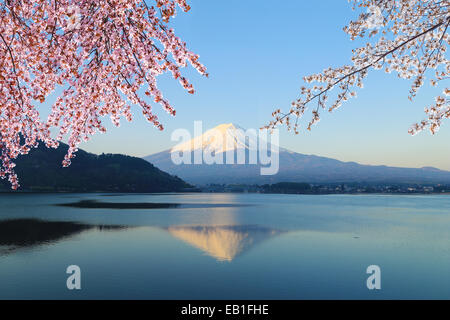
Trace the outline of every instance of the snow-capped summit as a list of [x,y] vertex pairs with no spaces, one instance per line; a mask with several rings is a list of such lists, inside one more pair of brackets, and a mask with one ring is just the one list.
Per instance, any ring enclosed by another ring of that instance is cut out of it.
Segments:
[[220,153],[238,149],[256,150],[258,146],[258,138],[256,129],[247,131],[240,126],[232,123],[228,123],[219,125],[207,131],[201,135],[196,137],[189,141],[182,142],[171,149],[171,152],[187,152],[201,149],[204,151],[211,153]]
[[[282,182],[333,183],[351,183],[355,182],[374,183],[439,183],[446,184],[450,183],[450,172],[437,169],[423,168],[404,168],[383,166],[363,165],[353,162],[345,162],[334,159],[312,155],[302,154],[278,147],[277,138],[272,145],[266,142],[259,129],[247,130],[233,123],[228,123],[217,126],[203,133],[194,131],[194,139],[190,138],[190,133],[184,137],[184,141],[172,148],[143,158],[161,169],[179,177],[190,183],[199,185],[212,184],[233,184],[237,183],[248,184],[258,184]],[[274,168],[273,173],[262,173],[263,169]],[[245,162],[237,162],[239,153],[245,158]],[[184,156],[189,153],[193,154],[192,161],[189,155],[184,163]],[[228,160],[219,163],[208,160],[223,159]],[[266,145],[268,149],[261,151],[261,145]],[[183,159],[180,163],[175,162],[174,158]],[[263,159],[270,159],[268,163],[263,163]],[[254,159],[257,152],[257,161],[249,161]],[[229,153],[235,154],[228,158]],[[271,150],[270,155],[266,151]]]

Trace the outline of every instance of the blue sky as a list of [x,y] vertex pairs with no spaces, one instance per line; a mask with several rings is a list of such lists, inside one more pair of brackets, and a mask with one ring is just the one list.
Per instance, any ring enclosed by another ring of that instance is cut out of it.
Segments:
[[[108,124],[108,133],[104,135],[97,134],[88,142],[81,145],[83,149],[97,153],[123,153],[138,156],[143,156],[167,149],[174,144],[170,139],[171,132],[178,128],[186,128],[192,132],[194,120],[202,120],[206,130],[222,123],[234,122],[246,128],[259,128],[271,120],[271,112],[276,108],[288,108],[291,101],[298,97],[303,76],[318,72],[329,66],[338,66],[349,63],[352,49],[361,43],[352,42],[342,30],[349,20],[357,18],[347,0],[324,0],[320,1],[290,0],[279,2],[264,0],[234,0],[222,1],[189,0],[192,10],[188,13],[180,13],[173,22],[176,32],[200,58],[208,68],[211,78],[203,78],[190,68],[186,69],[186,75],[195,84],[196,94],[190,95],[174,80],[167,75],[160,78],[159,86],[178,112],[175,118],[169,116],[157,105],[154,109],[166,127],[162,133],[144,120],[136,107],[135,119],[131,124],[123,120],[120,129]],[[448,143],[450,136],[450,121],[445,123],[437,135],[431,136],[427,131],[413,137],[407,133],[409,126],[424,117],[423,107],[431,104],[435,95],[440,93],[442,89],[423,87],[413,102],[408,101],[409,81],[397,78],[396,74],[386,74],[381,71],[372,71],[366,81],[364,89],[358,91],[358,98],[351,100],[332,114],[325,114],[320,123],[310,132],[303,131],[297,137],[280,128],[280,145],[296,152],[326,156],[345,161],[354,161],[366,164],[381,164],[413,167],[432,166],[450,170],[450,150]]]

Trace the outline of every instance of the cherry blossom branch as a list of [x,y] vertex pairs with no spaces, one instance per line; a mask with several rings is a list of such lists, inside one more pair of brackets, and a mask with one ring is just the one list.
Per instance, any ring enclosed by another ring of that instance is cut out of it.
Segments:
[[[330,112],[337,108],[351,96],[356,96],[355,92],[350,90],[350,86],[362,87],[362,79],[366,77],[369,68],[380,69],[387,63],[386,72],[390,72],[392,68],[398,72],[400,76],[408,79],[413,75],[417,75],[410,92],[410,99],[415,95],[418,89],[423,83],[424,74],[429,66],[446,65],[446,70],[441,74],[436,73],[436,80],[432,80],[432,84],[437,82],[448,74],[449,62],[441,56],[446,49],[442,41],[450,42],[447,32],[450,21],[448,6],[441,6],[435,0],[424,3],[415,0],[399,2],[384,0],[354,0],[355,6],[368,7],[368,13],[361,14],[358,21],[352,22],[344,30],[351,35],[352,40],[359,36],[363,37],[370,28],[369,38],[380,32],[380,28],[384,36],[390,31],[396,38],[392,41],[383,37],[374,45],[369,43],[364,47],[353,50],[354,54],[353,59],[354,65],[333,69],[326,69],[323,73],[305,77],[305,81],[309,83],[313,81],[326,83],[326,86],[315,86],[311,88],[302,87],[301,93],[303,97],[293,102],[291,109],[287,112],[282,112],[280,108],[271,114],[275,119],[263,128],[272,129],[278,125],[285,124],[289,130],[293,129],[298,134],[298,119],[303,117],[308,104],[314,100],[318,100],[318,107],[312,111],[313,116],[307,127],[308,130],[320,120],[319,111],[320,107],[324,108],[330,91],[335,87],[339,87],[341,91],[337,96],[332,106],[328,109]],[[421,50],[424,58],[424,64],[417,55],[417,50]],[[431,131],[434,133],[440,124],[431,126]],[[291,125],[290,117],[296,117],[295,125]],[[446,100],[439,99],[443,102],[440,107],[446,105]],[[431,123],[427,121],[425,126]],[[439,30],[439,34],[434,33]],[[433,119],[437,118],[434,114]]]
[[[9,179],[13,188],[19,187],[13,161],[18,155],[26,153],[41,140],[49,147],[57,147],[60,140],[66,137],[70,148],[62,162],[64,166],[70,165],[80,143],[87,140],[97,132],[106,132],[102,117],[110,116],[112,123],[119,127],[122,116],[128,121],[132,120],[131,105],[140,106],[146,119],[159,129],[163,128],[152,108],[151,102],[159,103],[170,114],[175,115],[175,110],[157,87],[156,78],[169,71],[189,93],[194,93],[193,86],[182,76],[181,69],[191,64],[200,74],[207,76],[206,69],[198,60],[198,56],[189,50],[168,26],[169,20],[176,15],[177,6],[186,12],[190,10],[185,0],[153,0],[149,1],[129,0],[56,0],[40,1],[0,0],[0,114],[0,177]],[[58,87],[64,91],[58,96],[46,121],[41,120],[33,102],[44,103],[48,95],[52,94]],[[55,140],[50,134],[50,128],[58,128]],[[155,45],[154,40],[160,44],[160,49]],[[140,94],[142,88],[146,95]]]

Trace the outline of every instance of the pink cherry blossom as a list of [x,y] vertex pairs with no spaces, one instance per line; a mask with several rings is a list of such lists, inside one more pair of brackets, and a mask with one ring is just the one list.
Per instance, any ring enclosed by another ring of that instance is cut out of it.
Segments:
[[[188,50],[185,43],[177,37],[168,24],[176,14],[178,6],[186,13],[190,9],[185,0],[77,0],[7,0],[0,3],[0,177],[9,179],[13,189],[19,188],[18,178],[14,171],[14,159],[27,153],[42,140],[48,147],[56,148],[63,136],[68,135],[69,150],[63,161],[64,167],[69,165],[80,143],[89,139],[94,133],[106,131],[101,118],[108,115],[117,127],[122,117],[131,122],[132,116],[129,106],[136,105],[140,107],[145,118],[159,129],[164,129],[151,107],[151,102],[159,103],[170,115],[175,115],[175,110],[158,88],[156,78],[167,71],[190,93],[194,93],[193,85],[181,74],[181,69],[190,64],[203,75],[207,76],[206,68],[199,62],[199,56]],[[43,103],[58,88],[64,89],[53,105],[48,119],[42,120],[36,108],[36,102]],[[57,138],[51,138],[50,130],[57,127]]]
[[[327,68],[323,72],[304,77],[306,83],[316,82],[323,85],[305,86],[301,88],[301,97],[292,102],[291,108],[284,112],[277,108],[272,114],[274,119],[265,127],[270,129],[282,124],[286,125],[289,130],[293,129],[298,135],[299,122],[308,108],[312,108],[312,117],[307,126],[308,130],[320,120],[320,114],[321,110],[333,111],[341,106],[343,102],[356,95],[355,89],[363,87],[363,79],[367,77],[369,69],[382,70],[388,73],[395,72],[402,78],[412,80],[409,98],[413,100],[420,87],[424,85],[426,71],[430,71],[431,75],[430,84],[435,85],[442,81],[448,80],[450,69],[450,62],[446,57],[447,47],[450,43],[450,37],[448,33],[450,22],[450,1],[432,0],[349,0],[353,5],[353,9],[359,8],[363,9],[357,20],[351,22],[343,30],[350,35],[351,40],[366,38],[370,40],[366,45],[353,50],[352,64],[336,68]],[[436,97],[435,102],[431,107],[426,108],[427,118],[419,123],[413,125],[409,132],[415,134],[428,127],[433,134],[438,130],[443,119],[450,118],[450,101],[448,94],[450,89],[446,87],[443,91],[444,95]],[[326,104],[330,97],[330,91],[334,88],[338,90],[332,94],[331,105]]]

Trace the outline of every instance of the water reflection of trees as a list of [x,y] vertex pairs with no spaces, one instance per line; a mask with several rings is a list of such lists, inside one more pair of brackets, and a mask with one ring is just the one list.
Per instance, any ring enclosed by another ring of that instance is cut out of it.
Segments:
[[68,238],[85,231],[95,229],[102,231],[117,230],[124,229],[124,226],[102,225],[95,225],[66,221],[48,221],[37,219],[25,218],[19,219],[0,220],[0,246],[5,247],[0,249],[0,253],[6,254],[21,248],[30,247],[54,243],[63,239]]

